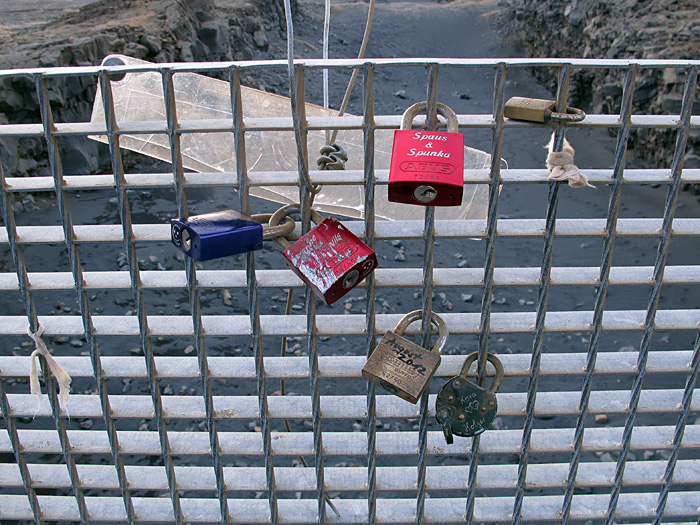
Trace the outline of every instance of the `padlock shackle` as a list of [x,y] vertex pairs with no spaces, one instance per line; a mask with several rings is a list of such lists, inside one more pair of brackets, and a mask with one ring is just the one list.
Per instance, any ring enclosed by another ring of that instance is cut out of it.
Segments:
[[[437,341],[431,350],[434,353],[441,354],[447,344],[448,336],[448,330],[446,324],[440,316],[434,312],[431,312],[431,323],[437,327],[438,331],[438,339]],[[415,310],[405,315],[399,322],[393,332],[400,336],[405,332],[409,325],[418,320],[423,319],[423,310]]]
[[263,240],[273,240],[279,237],[286,236],[293,232],[296,224],[294,220],[289,217],[285,217],[282,223],[273,226],[269,224],[273,215],[274,214],[257,214],[251,216],[252,219],[263,225]]
[[[401,125],[401,130],[411,130],[412,128],[413,120],[419,113],[427,111],[427,102],[424,101],[413,104],[407,108],[403,115]],[[437,103],[437,112],[447,120],[447,131],[450,133],[459,133],[459,124],[457,116],[453,110],[448,106],[442,103]]]
[[[293,213],[300,212],[300,204],[292,204],[286,205],[278,209],[269,219],[269,228],[275,228],[280,226],[282,219],[286,218]],[[281,235],[273,238],[273,239],[283,251],[284,250],[288,249],[291,245],[290,241]],[[319,212],[312,208],[311,209],[311,220],[314,224],[318,225],[325,219]],[[294,227],[292,227],[293,232]]]
[[[496,356],[490,353],[487,353],[487,360],[492,363],[495,369],[495,377],[489,391],[496,393],[500,387],[504,374],[504,369],[502,364]],[[470,367],[478,358],[478,352],[474,352],[466,358],[459,375],[460,375],[466,378]]]

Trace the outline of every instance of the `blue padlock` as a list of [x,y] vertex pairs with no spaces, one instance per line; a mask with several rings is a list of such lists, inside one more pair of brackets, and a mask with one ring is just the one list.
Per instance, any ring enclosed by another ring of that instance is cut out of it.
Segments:
[[170,220],[171,228],[171,240],[176,247],[193,259],[203,261],[262,249],[263,240],[289,234],[293,231],[295,224],[291,218],[272,228],[263,226],[270,218],[271,214],[262,214],[249,217],[234,210],[221,211]]

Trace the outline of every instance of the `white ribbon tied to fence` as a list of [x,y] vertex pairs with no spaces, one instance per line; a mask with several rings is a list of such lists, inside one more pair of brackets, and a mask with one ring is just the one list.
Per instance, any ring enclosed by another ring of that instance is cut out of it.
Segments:
[[562,151],[558,152],[553,151],[554,143],[554,133],[546,147],[548,151],[546,162],[547,168],[551,171],[546,180],[553,181],[567,181],[570,186],[576,188],[587,187],[596,187],[589,183],[586,175],[580,172],[579,168],[574,163],[574,159],[575,151],[569,142],[564,137]]
[[36,362],[37,354],[41,354],[45,359],[51,373],[57,380],[59,385],[59,397],[61,402],[65,408],[69,400],[70,386],[72,380],[70,376],[57,362],[51,355],[46,346],[42,338],[44,328],[40,323],[36,333],[32,332],[30,326],[27,332],[29,336],[35,343],[35,348],[30,357],[31,361],[30,376],[30,391],[37,401],[37,412],[41,402],[41,390]]

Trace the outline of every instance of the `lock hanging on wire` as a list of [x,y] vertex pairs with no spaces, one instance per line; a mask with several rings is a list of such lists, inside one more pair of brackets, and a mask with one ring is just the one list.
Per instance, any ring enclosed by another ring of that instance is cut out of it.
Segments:
[[521,97],[512,97],[506,102],[503,115],[507,118],[532,122],[545,123],[552,121],[567,122],[578,122],[584,120],[586,115],[582,110],[575,108],[567,107],[565,113],[560,113],[556,112],[556,101],[550,100]]
[[453,444],[453,435],[464,437],[470,437],[482,433],[495,419],[497,412],[497,401],[495,395],[503,380],[504,370],[500,361],[495,355],[488,353],[487,360],[492,363],[495,368],[495,376],[489,391],[481,387],[466,378],[469,368],[478,358],[478,352],[474,352],[467,357],[459,375],[452,378],[445,383],[438,394],[436,401],[436,419],[441,424],[447,444]]
[[409,313],[400,320],[393,331],[387,332],[372,353],[362,369],[362,377],[380,386],[389,392],[405,400],[415,404],[427,388],[429,382],[440,364],[441,358],[440,354],[446,345],[448,338],[447,326],[439,315],[431,311],[431,324],[438,329],[438,340],[430,351],[402,337],[403,334],[410,324],[423,318],[423,313],[420,309]]
[[295,223],[292,218],[287,218],[284,222],[273,227],[266,224],[271,218],[272,214],[260,214],[249,217],[234,210],[225,210],[170,220],[171,228],[171,240],[174,245],[191,258],[202,261],[263,249],[263,240],[267,240],[291,233],[294,229]]
[[395,131],[390,168],[388,187],[388,201],[393,202],[429,206],[458,206],[462,204],[464,175],[464,137],[458,130],[458,119],[453,110],[444,104],[437,103],[437,112],[447,119],[447,132],[416,130],[411,130],[413,120],[420,111],[426,111],[427,102],[420,102],[409,107],[403,115],[401,129]]
[[[331,305],[349,292],[371,273],[377,266],[376,253],[333,217],[324,218],[315,210],[311,208],[311,220],[317,225],[292,245],[284,236],[277,237],[276,241],[283,249],[286,264],[304,281],[325,304]],[[291,213],[300,211],[297,203],[280,208],[270,219],[270,225],[275,226]]]

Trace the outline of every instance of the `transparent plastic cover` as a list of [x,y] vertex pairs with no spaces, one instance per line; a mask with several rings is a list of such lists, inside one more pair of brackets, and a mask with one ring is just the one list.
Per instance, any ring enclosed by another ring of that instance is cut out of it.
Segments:
[[[149,122],[148,127],[163,126],[166,116],[161,74],[157,72],[128,73],[120,80],[111,81],[117,127],[140,122]],[[228,82],[193,73],[175,73],[173,77],[178,122],[232,118],[230,86]],[[180,144],[183,167],[196,172],[236,172],[236,162],[232,132],[209,132],[205,133],[181,133]],[[246,160],[249,172],[298,172],[296,143],[293,131],[246,131]],[[364,218],[364,185],[326,184],[315,198],[314,206],[317,210],[357,218]],[[242,86],[241,95],[243,114],[245,118],[291,118],[291,106],[289,98]],[[488,184],[469,184],[464,186],[462,206],[436,208],[436,219],[484,219],[487,213]],[[168,162],[172,161],[167,133],[120,134],[120,147]],[[399,220],[416,219],[417,206],[388,202],[386,184],[379,184],[375,191],[375,214],[378,219]],[[362,130],[340,130],[335,142],[348,151],[347,170],[363,170],[364,139]],[[297,185],[250,186],[250,195],[284,204],[298,202],[299,190]],[[375,134],[375,170],[389,169],[393,139],[393,130],[377,130]],[[309,169],[314,170],[320,148],[326,144],[326,132],[321,130],[309,130],[308,135]],[[466,169],[481,169],[490,167],[490,154],[465,146],[464,163]],[[337,111],[306,103],[306,117],[337,116]],[[104,110],[99,85],[90,122],[104,122]],[[113,55],[104,60],[117,59],[127,65],[149,63],[132,57]],[[103,135],[90,138],[107,143],[107,137]]]

